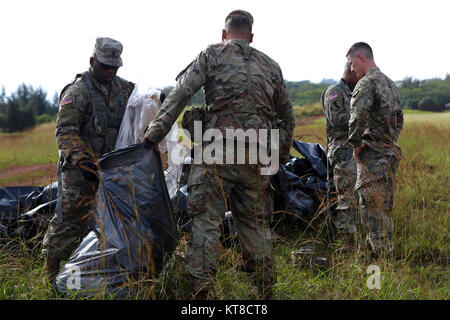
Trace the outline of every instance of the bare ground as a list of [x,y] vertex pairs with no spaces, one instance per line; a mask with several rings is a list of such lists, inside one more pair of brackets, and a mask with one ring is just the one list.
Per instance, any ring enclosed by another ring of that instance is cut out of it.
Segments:
[[319,118],[323,117],[323,115],[318,115],[316,116],[311,116],[306,118],[304,117],[298,117],[296,120],[296,126],[304,126],[309,125],[315,120]]
[[[56,163],[47,163],[45,164],[41,164],[25,166],[16,166],[7,168],[0,171],[0,188],[8,185],[21,186],[40,186],[49,184],[52,181],[57,181],[57,167]],[[16,177],[20,177],[12,183],[3,182],[2,180],[10,179]]]

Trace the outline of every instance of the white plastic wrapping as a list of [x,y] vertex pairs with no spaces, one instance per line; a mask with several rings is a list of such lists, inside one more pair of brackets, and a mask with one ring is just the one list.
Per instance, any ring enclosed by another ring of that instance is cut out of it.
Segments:
[[[156,116],[161,106],[160,97],[161,93],[159,90],[137,84],[128,101],[117,139],[115,149],[121,149],[130,145],[143,142],[145,131],[149,124]],[[181,175],[181,168],[182,158],[178,159],[172,157],[178,157],[178,152],[171,152],[178,144],[178,124],[175,122],[168,134],[158,145],[160,153],[167,153],[168,157],[168,166],[164,173],[166,182],[170,197],[175,196],[178,186],[179,179]]]
[[[155,118],[160,108],[160,91],[152,88],[142,89],[140,85],[136,85],[128,101],[128,102],[121,125],[118,136],[115,149],[120,149],[129,146],[129,145],[143,142],[144,138],[144,134],[147,127],[151,120]],[[163,152],[167,152],[165,140],[163,140],[159,145],[160,151]]]

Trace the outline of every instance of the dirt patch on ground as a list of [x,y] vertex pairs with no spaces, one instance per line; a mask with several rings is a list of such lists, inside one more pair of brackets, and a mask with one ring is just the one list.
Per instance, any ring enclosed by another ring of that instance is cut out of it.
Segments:
[[10,140],[16,140],[24,138],[26,136],[23,134],[10,134],[5,137],[3,138]]
[[296,126],[302,126],[309,125],[315,120],[319,118],[323,117],[323,115],[318,115],[316,116],[311,116],[306,118],[302,117],[298,117],[296,122]]
[[[8,185],[21,186],[27,186],[32,185],[37,186],[46,185],[52,181],[57,181],[57,163],[49,163],[45,164],[41,164],[26,166],[15,166],[0,170],[0,188]],[[19,178],[12,183],[1,182],[1,180],[8,179],[9,178],[17,177]]]

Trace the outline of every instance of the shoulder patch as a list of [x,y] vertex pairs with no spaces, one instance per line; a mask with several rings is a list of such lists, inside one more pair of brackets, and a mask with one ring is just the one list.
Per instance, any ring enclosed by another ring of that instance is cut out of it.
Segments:
[[70,95],[68,96],[62,100],[61,99],[60,106],[61,107],[68,104],[72,103],[73,101],[72,95]]
[[332,101],[338,97],[337,93],[332,93],[334,94],[330,94],[327,98],[328,101]]

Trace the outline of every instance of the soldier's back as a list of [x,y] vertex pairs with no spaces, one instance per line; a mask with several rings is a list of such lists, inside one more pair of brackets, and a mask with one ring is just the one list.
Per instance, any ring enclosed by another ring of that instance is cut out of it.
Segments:
[[363,141],[373,149],[382,154],[393,155],[399,157],[401,152],[400,147],[396,143],[401,130],[403,126],[403,115],[398,90],[394,82],[382,72],[378,68],[374,68],[367,73],[358,83],[353,93],[353,96],[358,95],[360,99],[366,99],[370,98],[372,102],[368,116],[368,127],[363,136]]
[[231,40],[209,46],[205,51],[208,61],[208,78],[204,87],[205,93],[205,99],[208,111],[219,114],[219,119],[214,123],[220,127],[228,127],[248,129],[253,128],[257,129],[268,128],[275,114],[274,105],[274,95],[281,90],[283,80],[280,67],[275,61],[260,51],[252,47],[245,40]]

